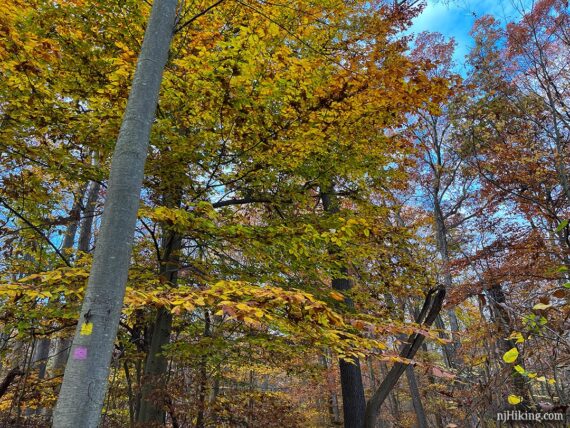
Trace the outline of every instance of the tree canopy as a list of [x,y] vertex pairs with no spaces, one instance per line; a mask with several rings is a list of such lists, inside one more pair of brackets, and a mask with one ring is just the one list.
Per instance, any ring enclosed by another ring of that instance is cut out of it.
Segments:
[[568,303],[570,288],[570,129],[568,56],[570,51],[570,12],[565,0],[539,0],[510,23],[488,15],[477,18],[463,72],[454,61],[455,42],[438,33],[413,34],[410,27],[425,5],[422,1],[258,0],[181,1],[83,0],[6,0],[0,20],[0,424],[8,426],[171,427],[491,427],[506,410],[553,416],[564,427],[570,394]]

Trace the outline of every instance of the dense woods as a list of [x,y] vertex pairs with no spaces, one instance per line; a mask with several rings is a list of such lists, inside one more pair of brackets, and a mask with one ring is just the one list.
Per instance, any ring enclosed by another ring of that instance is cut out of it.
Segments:
[[567,426],[570,397],[570,71],[570,11],[566,0],[515,2],[518,15],[511,23],[489,15],[476,18],[465,66],[458,67],[454,41],[438,33],[415,33],[409,29],[426,4],[416,0],[295,0],[141,1],[130,0],[4,0],[0,16],[0,427],[270,427],[421,428],[494,427],[503,412],[559,418],[546,426]]

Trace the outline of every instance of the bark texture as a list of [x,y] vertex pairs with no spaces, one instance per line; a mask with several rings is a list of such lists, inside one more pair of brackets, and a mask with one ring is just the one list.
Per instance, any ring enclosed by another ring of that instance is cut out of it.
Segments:
[[100,189],[100,182],[92,182],[88,194],[82,221],[78,243],[78,250],[85,252],[89,252],[91,247],[92,226],[94,221],[95,211]]
[[[356,358],[352,361],[339,360],[340,377],[343,402],[344,428],[362,428],[364,424],[366,405],[360,365],[360,361]],[[339,205],[333,187],[330,186],[322,192],[321,196],[325,212],[332,214],[339,212]],[[350,280],[345,278],[334,278],[332,281],[332,288],[339,291],[347,291],[352,288],[352,284]],[[353,303],[349,298],[345,298],[345,303],[349,308],[353,307]]]
[[5,377],[0,384],[0,398],[6,393],[8,389],[11,384],[16,378],[17,377],[22,375],[25,373],[18,366],[13,368],[7,373]]
[[[108,384],[108,375],[124,297],[142,183],[151,127],[155,114],[163,71],[166,64],[176,16],[177,0],[155,0],[148,23],[130,94],[112,161],[108,189],[99,237],[88,284],[57,404],[54,413],[53,424],[54,428],[67,428],[76,427],[95,428],[99,425],[101,412]],[[86,322],[93,323],[92,334],[81,335],[81,326]]]

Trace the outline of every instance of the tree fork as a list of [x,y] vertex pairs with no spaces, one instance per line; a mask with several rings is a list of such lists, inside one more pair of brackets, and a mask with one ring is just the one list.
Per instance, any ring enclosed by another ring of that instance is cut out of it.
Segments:
[[[410,363],[396,362],[366,405],[366,413],[365,428],[374,428],[376,424],[376,420],[380,411],[381,406],[404,372]],[[430,327],[442,309],[443,301],[445,297],[445,287],[440,286],[429,291],[427,295],[423,306],[416,320],[416,323]],[[403,348],[399,355],[409,360],[413,358],[421,346],[425,338],[422,334],[414,333],[408,337],[407,343]]]

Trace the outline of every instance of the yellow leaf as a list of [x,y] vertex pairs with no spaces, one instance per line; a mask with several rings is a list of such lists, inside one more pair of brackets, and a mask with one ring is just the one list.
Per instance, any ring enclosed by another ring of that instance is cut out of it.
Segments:
[[521,366],[519,365],[515,365],[514,368],[518,373],[523,374],[525,373],[525,369]]
[[246,317],[243,318],[243,320],[246,324],[251,325],[258,325],[257,321],[255,319],[246,316]]
[[542,382],[546,382],[546,380],[545,376],[539,376],[541,377],[537,377],[536,380],[537,381]]
[[81,327],[80,334],[83,336],[88,336],[92,334],[93,327],[93,323],[87,322],[86,322],[81,325]]
[[537,303],[539,304],[537,304],[533,306],[533,310],[544,310],[549,308],[553,305],[549,304]]
[[334,299],[338,301],[344,301],[344,296],[340,293],[335,291],[331,291],[333,292],[330,292],[330,296]]
[[515,347],[507,351],[503,356],[503,360],[507,363],[513,363],[518,357],[519,353],[517,348]]
[[551,379],[553,378],[549,379],[548,378],[548,383],[552,385],[556,383],[555,379]]
[[519,404],[521,401],[522,403],[522,397],[514,395],[510,395],[509,394],[508,399],[509,404],[514,405]]
[[515,340],[516,338],[516,343],[523,343],[525,340],[521,333],[519,332],[513,332],[509,337],[510,340]]

